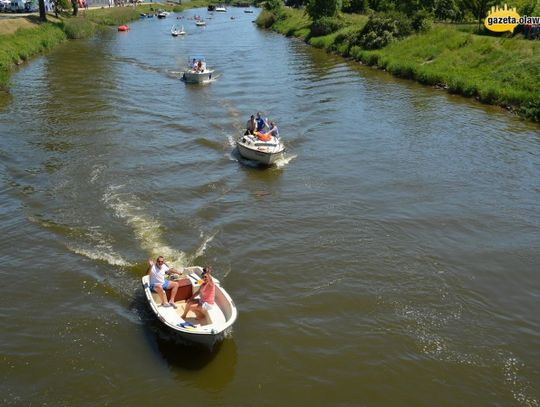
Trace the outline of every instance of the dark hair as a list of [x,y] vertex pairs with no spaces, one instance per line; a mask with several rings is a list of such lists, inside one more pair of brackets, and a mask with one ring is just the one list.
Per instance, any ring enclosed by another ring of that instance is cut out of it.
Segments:
[[208,273],[208,274],[211,273],[212,270],[211,267],[203,267],[202,276],[203,276]]

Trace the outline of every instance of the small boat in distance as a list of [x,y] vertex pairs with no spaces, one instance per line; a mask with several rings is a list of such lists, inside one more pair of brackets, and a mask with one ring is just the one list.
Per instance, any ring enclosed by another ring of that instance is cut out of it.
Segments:
[[253,13],[253,10],[249,9],[245,9],[244,12],[245,13]]
[[207,83],[211,81],[214,70],[207,68],[205,57],[202,55],[191,55],[188,59],[187,65],[187,69],[183,72],[182,79],[187,83]]
[[171,35],[176,37],[177,36],[181,35],[185,35],[186,33],[183,26],[182,26],[180,30],[175,24],[171,29]]
[[[202,281],[201,277],[202,267],[185,267],[179,280],[176,280],[179,285],[174,301],[175,307],[162,307],[160,298],[158,294],[150,290],[149,275],[142,276],[142,283],[146,299],[152,312],[162,323],[165,328],[181,339],[204,345],[212,349],[216,343],[224,339],[225,335],[231,328],[237,317],[237,310],[235,304],[218,279],[212,276],[215,286],[215,304],[210,310],[204,310],[204,320],[198,320],[191,310],[187,315],[185,320],[181,318],[186,304],[186,300],[199,291]],[[170,302],[171,290],[166,290],[167,298]]]
[[282,157],[285,149],[284,145],[279,138],[266,134],[257,132],[253,135],[242,135],[237,141],[237,146],[239,154],[243,157],[250,160],[255,161],[261,164],[269,166],[275,163],[278,159]]
[[216,7],[215,5],[208,5],[207,10],[210,11],[215,11]]
[[118,31],[121,32],[125,32],[129,31],[129,26],[127,25],[122,25],[118,26]]
[[198,26],[206,26],[206,21],[205,21],[202,19],[197,19],[195,23],[197,27]]
[[224,5],[220,5],[215,8],[216,13],[217,12],[227,12],[227,10],[225,6]]

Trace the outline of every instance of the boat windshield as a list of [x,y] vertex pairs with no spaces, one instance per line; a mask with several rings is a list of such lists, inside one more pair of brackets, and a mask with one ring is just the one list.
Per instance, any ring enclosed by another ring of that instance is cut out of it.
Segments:
[[190,63],[195,60],[196,61],[206,62],[205,57],[202,55],[191,55],[190,57],[189,55],[188,62],[190,62]]

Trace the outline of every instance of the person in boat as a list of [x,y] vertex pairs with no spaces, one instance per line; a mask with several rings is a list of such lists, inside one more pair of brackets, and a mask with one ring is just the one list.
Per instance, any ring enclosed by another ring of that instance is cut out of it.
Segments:
[[268,135],[274,136],[275,138],[279,138],[279,130],[277,126],[274,121],[270,121],[270,126],[269,124],[270,129],[265,133]]
[[203,72],[204,70],[203,64],[201,60],[199,59],[197,63],[197,71],[199,72]]
[[192,64],[192,69],[195,73],[197,71],[198,67],[198,65],[196,59],[193,59]]
[[257,115],[256,119],[257,125],[257,132],[264,132],[262,131],[266,128],[264,127],[268,127],[267,120],[264,119],[261,112],[258,112]]
[[[197,319],[201,320],[205,318],[203,310],[211,310],[215,305],[215,285],[211,275],[212,268],[208,267],[204,267],[201,275],[203,282],[198,292],[193,295],[186,302],[184,312],[181,318],[185,320],[189,311],[193,311],[195,314]],[[198,296],[198,298],[194,297]]]
[[250,119],[247,121],[246,128],[244,135],[253,135],[257,128],[257,123],[254,115],[251,115]]
[[[158,256],[155,263],[149,258],[149,266],[147,272],[149,276],[150,290],[157,293],[162,301],[161,306],[177,308],[174,302],[177,291],[179,287],[179,283],[171,280],[165,279],[165,275],[175,274],[180,275],[181,273],[177,272],[174,268],[170,268],[165,264],[163,256]],[[170,301],[168,301],[164,290],[171,289]]]

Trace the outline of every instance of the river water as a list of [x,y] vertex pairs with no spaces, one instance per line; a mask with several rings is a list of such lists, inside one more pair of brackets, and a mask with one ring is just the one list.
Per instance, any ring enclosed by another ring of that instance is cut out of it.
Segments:
[[[5,405],[102,406],[198,403],[207,406],[296,405],[335,406],[454,406],[459,405],[536,406],[540,405],[540,128],[499,110],[348,62],[274,33],[258,29],[242,8],[212,16],[206,28],[197,28],[189,16],[208,13],[200,8],[166,18],[135,21],[128,33],[108,32],[89,40],[73,41],[23,67],[12,79],[12,97],[0,110],[0,246],[2,286],[0,290],[0,404]],[[159,254],[175,266],[210,264],[238,306],[239,317],[230,336],[212,352],[173,343],[148,312],[139,283],[150,257]],[[278,122],[288,152],[275,168],[261,169],[239,158],[233,143],[251,113],[259,110]],[[215,69],[215,82],[202,86],[188,86],[178,79],[188,56],[201,52]],[[173,38],[169,33],[172,23],[183,24],[188,36]]]

